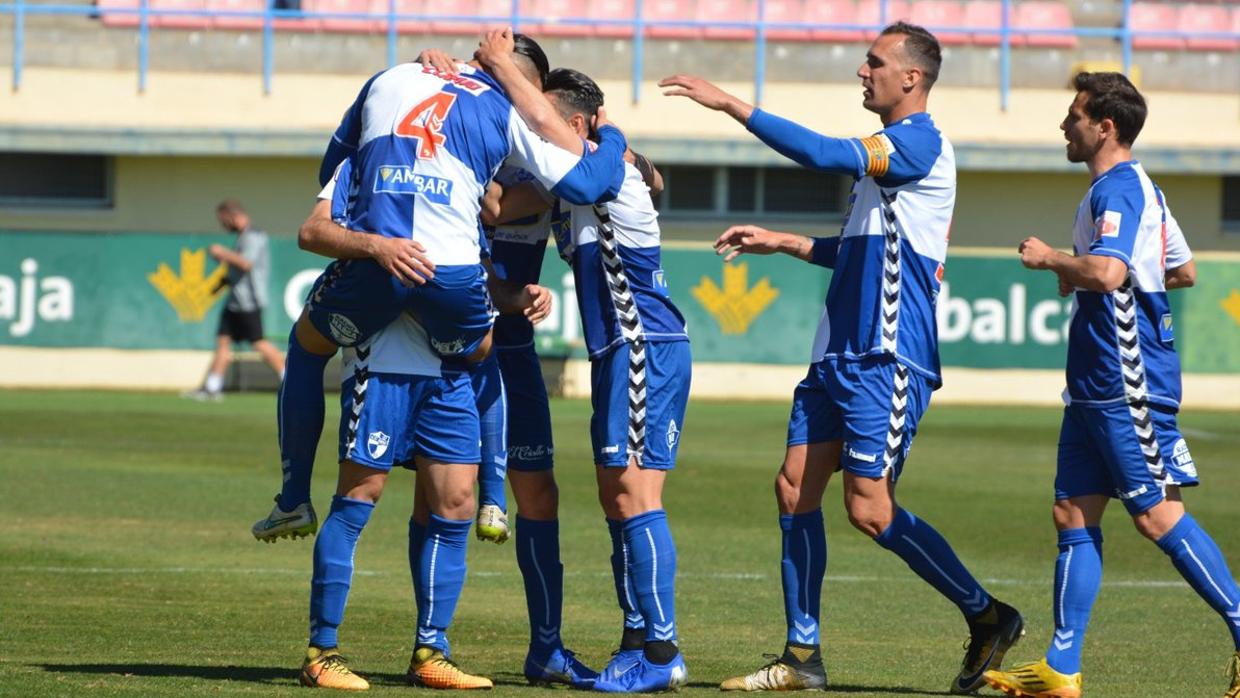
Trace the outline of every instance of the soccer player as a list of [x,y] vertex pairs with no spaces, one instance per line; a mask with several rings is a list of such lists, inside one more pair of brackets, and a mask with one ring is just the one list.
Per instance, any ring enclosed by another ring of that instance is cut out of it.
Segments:
[[1059,441],[1053,517],[1059,536],[1053,596],[1054,634],[1044,659],[1006,671],[988,671],[985,681],[1013,696],[1075,698],[1081,695],[1081,651],[1102,575],[1102,515],[1111,497],[1121,500],[1140,533],[1160,547],[1187,582],[1224,619],[1237,652],[1232,659],[1229,698],[1240,697],[1240,591],[1216,543],[1185,509],[1180,488],[1199,484],[1195,464],[1175,421],[1182,390],[1167,290],[1192,285],[1196,276],[1183,235],[1167,208],[1162,194],[1130,152],[1148,114],[1144,98],[1123,74],[1079,73],[1074,80],[1076,95],[1062,124],[1068,161],[1086,163],[1093,180],[1075,215],[1072,256],[1053,249],[1035,236],[1020,243],[1021,262],[1028,268],[1054,271],[1063,290],[1075,291],[1076,307],[1069,333],[1064,414]]
[[[338,346],[354,346],[390,322],[405,308],[417,311],[436,351],[443,356],[474,358],[485,354],[491,321],[478,235],[479,198],[499,166],[507,160],[533,172],[546,186],[569,200],[590,203],[619,188],[624,137],[615,127],[603,126],[599,150],[585,158],[548,145],[515,114],[506,94],[488,74],[472,66],[452,77],[416,63],[397,65],[370,79],[346,114],[324,159],[324,171],[331,173],[346,156],[355,159],[349,183],[349,229],[373,232],[395,243],[354,235],[332,223],[328,202],[320,202],[300,237],[317,234],[325,252],[336,258],[312,288],[307,305],[291,334],[288,363],[278,402],[283,487],[269,516],[256,523],[251,531],[260,540],[313,533],[318,523],[308,497],[314,454],[323,421],[322,371]],[[533,41],[523,38],[519,61],[524,76],[537,84],[546,67],[546,57]]]
[[[660,232],[649,189],[637,167],[628,163],[618,198],[600,206],[554,204],[551,222],[559,251],[573,269],[578,304],[592,366],[592,440],[600,498],[613,542],[612,561],[618,596],[626,617],[621,648],[594,684],[594,690],[608,692],[645,692],[678,688],[688,677],[678,646],[674,594],[676,552],[662,503],[662,491],[667,472],[675,466],[692,367],[683,318],[670,300],[660,260]],[[549,75],[544,90],[561,119],[582,139],[588,137],[603,102],[603,93],[591,79],[575,70],[559,69]],[[529,186],[510,189],[501,203],[501,220],[547,209],[548,201]],[[492,65],[501,81],[505,74]]]
[[950,685],[953,692],[968,693],[981,686],[983,671],[996,666],[1022,632],[1023,622],[1016,610],[992,598],[933,527],[896,503],[894,491],[919,421],[940,378],[934,303],[942,275],[956,188],[954,150],[926,112],[929,93],[940,70],[941,56],[938,40],[922,28],[901,22],[886,27],[872,45],[857,72],[863,88],[863,106],[880,117],[884,129],[865,139],[830,138],[756,108],[697,77],[677,75],[659,84],[706,107],[727,113],[780,153],[812,169],[851,175],[856,179],[840,237],[814,239],[747,226],[730,227],[715,243],[728,262],[741,253],[764,254],[782,252],[811,263],[834,268],[808,374],[794,392],[785,457],[775,483],[783,543],[781,564],[787,632],[783,655],[752,673],[724,681],[722,690],[822,689],[827,681],[820,651],[820,594],[827,560],[821,500],[831,474],[843,469],[845,504],[852,525],[894,554],[962,611],[971,634],[962,668]]
[[[332,509],[316,542],[314,574],[312,579],[310,641],[301,677],[303,685],[363,689],[369,684],[352,672],[337,650],[337,629],[341,624],[350,587],[355,547],[393,464],[418,467],[414,510],[409,527],[409,559],[418,611],[418,625],[407,680],[414,685],[436,688],[491,688],[491,680],[465,673],[449,657],[447,633],[464,580],[466,543],[474,509],[473,490],[483,447],[495,443],[481,434],[471,371],[452,367],[432,352],[426,332],[406,313],[371,339],[345,352],[340,433],[340,478]],[[533,323],[543,319],[550,308],[547,290],[530,284],[511,294],[510,286],[497,288],[495,299],[503,310],[522,314]],[[352,160],[345,160],[319,197],[330,204],[334,219],[347,220],[347,188],[338,184],[350,181]]]

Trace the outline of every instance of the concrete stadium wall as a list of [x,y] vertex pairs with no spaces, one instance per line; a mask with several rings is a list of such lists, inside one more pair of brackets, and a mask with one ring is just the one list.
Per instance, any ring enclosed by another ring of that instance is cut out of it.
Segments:
[[[276,235],[293,235],[308,213],[317,191],[317,159],[293,157],[256,157],[116,156],[113,181],[114,209],[108,210],[0,208],[0,229],[120,232],[126,231],[180,233],[219,232],[213,211],[220,198],[236,197],[246,205],[257,225]],[[953,246],[1010,246],[1032,233],[1066,247],[1075,210],[1090,181],[1086,173],[984,172],[959,172],[959,189],[952,233]],[[1223,232],[1221,224],[1222,182],[1220,175],[1154,175],[1195,250],[1240,250],[1240,235]],[[750,221],[743,214],[734,221],[664,221],[664,233],[670,240],[712,240],[727,223]],[[821,223],[798,223],[794,229],[825,235],[838,227],[838,220],[825,220]]]

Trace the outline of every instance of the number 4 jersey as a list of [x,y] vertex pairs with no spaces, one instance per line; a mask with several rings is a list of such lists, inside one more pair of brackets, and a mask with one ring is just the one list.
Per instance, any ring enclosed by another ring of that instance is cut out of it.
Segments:
[[328,148],[319,175],[324,185],[342,160],[351,157],[354,162],[347,182],[335,182],[335,186],[348,186],[345,227],[395,237],[410,237],[423,245],[436,265],[467,265],[479,263],[479,198],[504,161],[533,173],[545,187],[566,200],[587,204],[617,193],[623,180],[622,154],[625,148],[623,136],[613,127],[602,128],[602,144],[594,154],[585,158],[552,146],[531,131],[515,111],[503,89],[485,72],[460,64],[458,75],[450,76],[416,63],[405,63],[371,77],[345,115]]

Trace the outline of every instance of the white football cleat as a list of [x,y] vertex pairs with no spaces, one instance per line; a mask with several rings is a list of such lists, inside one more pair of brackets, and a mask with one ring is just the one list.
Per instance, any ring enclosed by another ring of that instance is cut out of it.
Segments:
[[252,533],[256,540],[267,542],[274,542],[281,538],[299,538],[314,535],[317,531],[318,521],[314,508],[310,502],[300,504],[291,511],[287,512],[280,509],[277,496],[277,502],[268,516],[256,522],[252,528]]

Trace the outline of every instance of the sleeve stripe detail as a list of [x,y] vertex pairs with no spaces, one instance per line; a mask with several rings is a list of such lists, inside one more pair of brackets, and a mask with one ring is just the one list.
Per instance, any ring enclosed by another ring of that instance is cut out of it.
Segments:
[[866,153],[866,166],[865,171],[868,176],[881,177],[886,175],[890,166],[890,154],[886,145],[881,136],[870,136],[859,140]]

